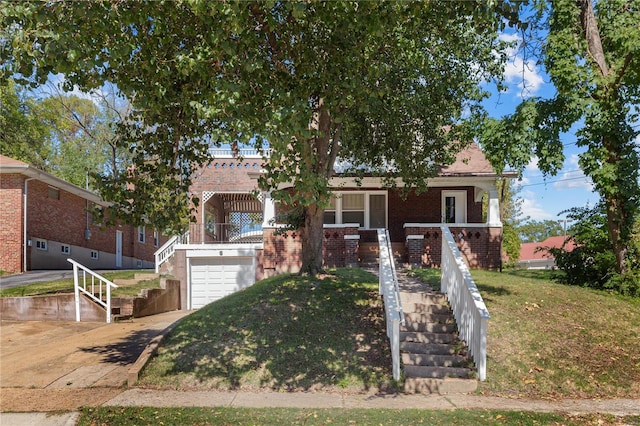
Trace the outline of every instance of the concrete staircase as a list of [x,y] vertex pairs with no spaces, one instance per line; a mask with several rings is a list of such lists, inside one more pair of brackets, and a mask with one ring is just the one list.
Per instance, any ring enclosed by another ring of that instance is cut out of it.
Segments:
[[401,327],[400,338],[400,346],[405,382],[405,393],[460,393],[473,392],[478,388],[473,361],[468,355],[466,345],[458,339],[457,328],[453,314],[444,295],[436,292],[428,285],[416,278],[410,277],[403,271],[398,271],[398,276],[402,305],[405,316],[405,326]]

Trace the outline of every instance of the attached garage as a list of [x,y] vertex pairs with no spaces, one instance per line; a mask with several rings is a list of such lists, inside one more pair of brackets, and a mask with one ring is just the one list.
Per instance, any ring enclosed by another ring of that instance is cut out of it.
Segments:
[[187,255],[189,275],[189,304],[188,309],[197,309],[228,295],[252,285],[255,281],[255,256],[253,250],[215,250],[215,256],[211,256],[211,250],[202,251],[198,250],[192,252],[188,251]]

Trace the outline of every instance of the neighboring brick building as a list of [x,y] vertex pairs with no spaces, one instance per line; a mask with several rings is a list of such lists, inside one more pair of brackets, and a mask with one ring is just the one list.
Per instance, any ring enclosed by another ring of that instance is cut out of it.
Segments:
[[19,161],[0,155],[0,269],[7,272],[18,272],[41,269],[70,269],[69,257],[92,269],[152,268],[154,264],[154,253],[167,239],[150,228],[121,225],[107,228],[94,224],[90,212],[94,205],[107,205],[97,195]]
[[[500,220],[496,181],[499,177],[476,144],[458,154],[455,164],[440,169],[438,176],[428,180],[428,190],[420,194],[411,191],[405,199],[399,190],[384,188],[380,177],[367,177],[356,183],[353,178],[338,176],[329,180],[334,196],[324,215],[323,252],[325,266],[332,267],[377,262],[378,246],[376,229],[388,229],[394,255],[400,262],[425,266],[439,266],[441,261],[442,225],[448,225],[462,254],[471,268],[500,268],[501,261],[502,224]],[[177,246],[172,274],[188,282],[190,307],[198,307],[226,294],[252,284],[255,280],[281,273],[298,272],[301,265],[301,242],[297,232],[279,233],[275,219],[278,208],[267,193],[258,191],[256,180],[262,169],[261,156],[256,152],[241,152],[238,157],[229,151],[213,150],[214,161],[194,175],[190,193],[200,199],[195,222],[190,228],[189,243]],[[482,198],[488,193],[489,203],[488,212],[483,217]]]

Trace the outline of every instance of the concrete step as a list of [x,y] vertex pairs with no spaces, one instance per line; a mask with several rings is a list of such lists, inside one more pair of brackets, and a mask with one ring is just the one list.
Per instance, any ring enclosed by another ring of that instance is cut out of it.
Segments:
[[402,307],[404,312],[411,313],[423,313],[430,314],[428,313],[447,315],[451,315],[452,311],[448,305],[431,304],[419,303],[408,303],[402,302]]
[[443,378],[447,377],[462,378],[468,379],[469,378],[474,378],[475,372],[469,368],[457,367],[433,366],[425,366],[405,365],[403,368],[405,376],[415,378]]
[[451,333],[420,332],[414,331],[400,331],[400,342],[430,343],[445,344],[456,342],[458,339],[456,335]]
[[404,326],[401,326],[401,331],[429,332],[430,333],[455,333],[457,330],[457,325],[454,323],[438,323],[416,322],[406,321]]
[[402,303],[420,303],[442,305],[447,305],[448,302],[445,295],[437,293],[419,293],[405,292],[401,290],[400,295]]
[[420,322],[424,323],[445,324],[455,324],[455,319],[452,313],[444,314],[435,313],[429,312],[426,313],[422,312],[408,312],[403,308],[406,322]]
[[404,386],[404,392],[409,393],[438,393],[442,394],[463,393],[469,393],[477,391],[478,384],[477,380],[473,379],[452,378],[448,377],[442,379],[432,378],[423,378],[409,377],[405,379]]
[[448,355],[466,355],[467,351],[466,347],[460,342],[451,344],[433,343],[407,342],[400,342],[400,350],[404,352],[416,354]]
[[437,355],[427,354],[401,353],[402,362],[405,367],[410,366],[421,366],[444,367],[453,367],[472,368],[474,364],[466,357],[458,355]]

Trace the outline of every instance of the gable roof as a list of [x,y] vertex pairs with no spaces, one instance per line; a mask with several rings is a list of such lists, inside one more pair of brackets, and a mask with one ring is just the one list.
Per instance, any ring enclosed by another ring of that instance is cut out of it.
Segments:
[[84,189],[55,176],[31,166],[23,162],[0,154],[0,174],[21,174],[30,178],[39,180],[47,184],[78,196],[98,204],[106,206],[108,204],[99,197],[96,193]]
[[571,252],[575,247],[573,240],[569,240],[567,236],[552,236],[541,242],[523,243],[522,242],[520,250],[520,261],[547,259],[553,258],[553,256],[544,249],[546,248],[561,248],[565,244],[564,249]]
[[476,143],[472,142],[471,144],[457,154],[455,162],[451,165],[440,167],[438,175],[441,176],[460,176],[483,175],[496,175],[495,170],[487,159],[484,154]]

